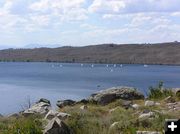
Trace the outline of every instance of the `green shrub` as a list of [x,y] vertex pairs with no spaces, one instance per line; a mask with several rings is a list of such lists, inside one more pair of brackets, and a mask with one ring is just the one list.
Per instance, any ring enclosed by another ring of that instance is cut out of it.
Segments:
[[159,86],[154,87],[150,87],[149,90],[148,98],[151,99],[162,99],[169,96],[173,96],[173,92],[172,91],[167,89],[163,89],[163,83],[161,80],[158,85]]
[[2,133],[3,134],[42,134],[42,122],[40,120],[30,117],[32,118],[27,118],[13,119],[9,119],[8,118],[9,122],[10,123],[6,124],[4,122],[3,126],[1,123],[0,127],[1,125],[0,130],[0,134]]

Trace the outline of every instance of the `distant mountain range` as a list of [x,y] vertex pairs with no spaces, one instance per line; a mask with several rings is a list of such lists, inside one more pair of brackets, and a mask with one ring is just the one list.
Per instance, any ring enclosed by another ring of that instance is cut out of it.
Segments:
[[68,47],[50,48],[45,48],[23,49],[10,49],[0,50],[0,61],[9,61],[38,62],[54,62],[85,63],[109,63],[132,64],[163,64],[180,65],[180,42],[169,42],[167,43],[145,44],[105,44],[88,46],[80,47],[74,47],[66,46]]

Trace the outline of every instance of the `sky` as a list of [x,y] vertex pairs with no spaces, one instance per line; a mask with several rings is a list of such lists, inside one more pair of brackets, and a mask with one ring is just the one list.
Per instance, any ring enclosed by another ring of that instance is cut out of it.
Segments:
[[152,43],[159,42],[180,41],[180,0],[0,0],[0,48],[6,48],[11,47],[15,48],[20,47],[35,47],[44,46],[48,47],[69,46],[81,46],[108,43],[116,43],[120,44],[129,43]]

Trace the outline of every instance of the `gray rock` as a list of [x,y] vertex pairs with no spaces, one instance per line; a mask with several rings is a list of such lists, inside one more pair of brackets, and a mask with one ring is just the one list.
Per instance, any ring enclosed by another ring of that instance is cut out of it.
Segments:
[[59,119],[64,120],[70,117],[71,117],[71,115],[66,113],[60,112],[59,112],[57,116]]
[[178,93],[180,93],[180,88],[173,88],[171,89],[173,93],[174,92],[177,96]]
[[117,99],[131,100],[138,99],[144,99],[144,95],[138,91],[134,88],[130,87],[114,87],[109,89],[103,90],[101,91],[91,95],[89,98],[89,101],[95,102],[102,105],[105,105],[114,101]]
[[152,112],[148,109],[144,109],[142,113],[147,113]]
[[46,114],[45,119],[50,120],[51,120],[56,117],[57,117],[62,120],[64,120],[68,118],[69,116],[70,118],[70,114],[65,113],[61,112],[53,111],[55,110],[51,110]]
[[162,104],[159,103],[154,101],[148,101],[150,100],[145,101],[145,104],[143,105],[151,107],[152,106],[158,106]]
[[24,116],[29,116],[30,115],[37,114],[45,116],[49,111],[50,110],[52,109],[50,104],[48,103],[40,102],[35,104],[32,106],[32,107],[26,110],[22,113]]
[[136,104],[133,104],[131,107],[136,110],[140,108],[140,105]]
[[127,109],[132,107],[132,101],[128,101],[124,100],[122,103],[122,108],[123,106],[126,110]]
[[60,108],[62,108],[66,106],[71,106],[75,104],[76,102],[72,100],[61,100],[57,101],[56,105]]
[[142,119],[147,118],[151,118],[155,116],[155,113],[154,112],[151,112],[147,113],[142,113],[139,117],[139,119],[141,119],[144,118]]
[[178,102],[172,103],[168,103],[166,104],[169,110],[172,111],[180,111],[180,101]]
[[43,102],[49,104],[51,104],[50,101],[44,98],[41,98],[37,103]]
[[79,108],[82,110],[87,110],[88,108],[88,106],[86,105],[84,105]]
[[45,128],[44,133],[45,134],[72,134],[71,130],[70,129],[64,122],[59,119],[59,118],[56,117],[50,121]]
[[155,106],[156,103],[154,101],[150,101],[148,100],[146,101],[145,102],[145,106]]
[[154,131],[137,131],[136,134],[162,134],[160,132]]

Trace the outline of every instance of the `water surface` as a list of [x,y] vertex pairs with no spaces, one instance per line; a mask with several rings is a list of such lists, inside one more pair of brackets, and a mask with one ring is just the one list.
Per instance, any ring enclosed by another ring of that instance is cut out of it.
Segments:
[[142,65],[123,65],[123,68],[119,65],[113,66],[115,65],[110,65],[107,68],[107,64],[72,64],[50,63],[22,63],[0,62],[0,114],[7,114],[19,111],[27,104],[27,100],[30,98],[32,102],[36,101],[38,99],[43,97],[49,99],[54,105],[57,100],[62,99],[73,99],[77,100],[88,97],[90,94],[102,89],[108,88],[114,86],[132,86],[138,88],[143,92],[146,92],[149,86],[157,84],[160,80],[164,81],[166,87],[180,87],[180,66],[171,66],[149,65],[147,68]]

